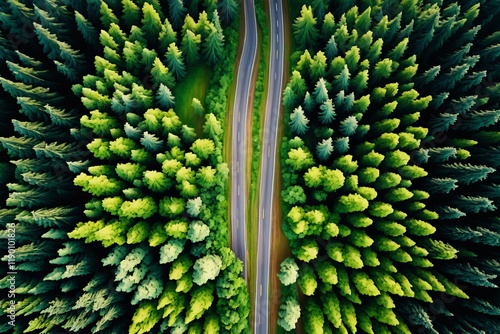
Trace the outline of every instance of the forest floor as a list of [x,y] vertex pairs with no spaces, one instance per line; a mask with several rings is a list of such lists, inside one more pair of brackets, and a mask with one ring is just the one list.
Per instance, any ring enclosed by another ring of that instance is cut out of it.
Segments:
[[173,92],[176,99],[176,112],[183,124],[195,128],[196,132],[199,137],[202,137],[203,129],[203,125],[205,120],[204,115],[197,115],[192,105],[192,99],[197,98],[203,104],[209,85],[211,74],[210,68],[204,64],[197,64],[190,67],[186,77],[176,85]]

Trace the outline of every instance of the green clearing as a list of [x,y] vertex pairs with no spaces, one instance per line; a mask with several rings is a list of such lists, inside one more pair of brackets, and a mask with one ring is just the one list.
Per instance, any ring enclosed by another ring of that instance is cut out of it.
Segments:
[[204,64],[198,64],[191,67],[186,76],[182,81],[178,83],[174,89],[174,95],[176,100],[175,111],[183,123],[195,129],[198,136],[202,136],[204,120],[204,115],[197,115],[192,105],[192,99],[196,98],[201,101],[205,108],[204,100],[206,96],[211,75],[211,71],[209,67]]

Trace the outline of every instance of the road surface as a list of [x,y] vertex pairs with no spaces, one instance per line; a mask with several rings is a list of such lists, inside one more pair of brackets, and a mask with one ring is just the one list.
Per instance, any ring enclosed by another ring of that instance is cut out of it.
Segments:
[[232,162],[231,185],[231,242],[232,248],[238,258],[243,261],[243,273],[245,280],[247,277],[247,254],[245,225],[246,219],[247,188],[246,181],[246,138],[251,138],[251,133],[247,133],[247,112],[253,110],[253,106],[249,106],[249,97],[254,66],[257,48],[257,25],[255,11],[254,0],[244,0],[243,5],[243,9],[245,17],[245,32],[243,48],[237,75],[237,81],[233,111],[232,134]]
[[257,261],[256,286],[255,319],[254,333],[259,334],[268,333],[269,325],[269,304],[279,301],[269,300],[269,283],[271,239],[272,209],[274,190],[274,181],[276,160],[278,123],[282,92],[283,78],[284,30],[283,25],[283,8],[280,0],[269,0],[270,18],[271,25],[270,34],[272,38],[269,63],[268,93],[266,105],[265,124],[262,151],[259,208],[258,248]]

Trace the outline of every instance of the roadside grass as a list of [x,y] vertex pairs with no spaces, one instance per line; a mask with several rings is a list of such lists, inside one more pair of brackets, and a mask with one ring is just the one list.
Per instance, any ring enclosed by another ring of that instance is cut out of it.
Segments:
[[182,123],[194,128],[198,136],[201,137],[203,133],[204,115],[200,115],[196,113],[192,105],[192,99],[197,98],[205,106],[204,102],[207,92],[211,75],[212,74],[210,68],[204,64],[198,64],[191,66],[186,76],[182,81],[178,83],[174,89],[175,103],[175,107],[176,113],[179,117]]

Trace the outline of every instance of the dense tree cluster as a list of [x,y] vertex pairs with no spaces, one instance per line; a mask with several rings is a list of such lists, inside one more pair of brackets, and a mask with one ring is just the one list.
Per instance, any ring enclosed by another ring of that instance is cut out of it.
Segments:
[[[285,286],[296,283],[305,297],[300,312],[306,332],[378,333],[443,332],[497,332],[499,324],[497,292],[490,293],[498,285],[499,233],[498,217],[494,214],[498,204],[497,179],[498,109],[498,34],[492,22],[499,13],[492,5],[471,1],[460,6],[453,2],[389,1],[326,3],[322,0],[303,4],[293,26],[297,50],[292,56],[294,67],[283,95],[289,134],[282,146],[284,220],[283,225],[293,256],[281,265],[279,277]],[[290,300],[284,299],[279,323],[286,331],[294,327],[293,293]],[[468,301],[452,303],[458,297]]]
[[[173,93],[175,85],[188,73],[191,65],[202,62],[215,67],[214,80],[219,80],[230,67],[220,68],[219,61],[230,54],[224,50],[225,36],[226,26],[236,17],[238,7],[235,1],[86,0],[82,1],[60,0],[21,1],[9,0],[0,4],[0,57],[5,65],[0,68],[0,82],[5,93],[1,98],[0,197],[7,204],[0,207],[1,237],[8,239],[15,228],[15,264],[5,255],[2,259],[13,267],[2,266],[2,316],[7,319],[11,299],[15,301],[16,318],[15,327],[4,321],[0,326],[0,333],[54,333],[59,331],[112,333],[189,332],[247,332],[249,308],[247,287],[241,275],[242,264],[228,247],[227,202],[225,197],[229,170],[222,158],[222,136],[224,128],[220,120],[224,104],[215,96],[228,88],[217,82],[208,97],[220,104],[215,109],[212,101],[194,101],[198,117],[205,118],[202,134],[180,121]],[[9,284],[7,271],[16,271],[15,298],[8,299]]]

